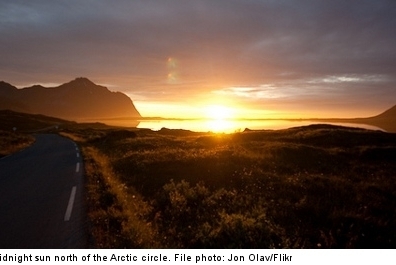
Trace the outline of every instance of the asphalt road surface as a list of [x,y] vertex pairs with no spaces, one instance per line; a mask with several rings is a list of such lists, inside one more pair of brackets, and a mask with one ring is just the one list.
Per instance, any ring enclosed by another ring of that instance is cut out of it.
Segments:
[[86,220],[83,193],[82,159],[77,146],[70,140],[53,134],[36,135],[36,141],[34,145],[16,154],[0,159],[0,248],[83,248],[87,246]]

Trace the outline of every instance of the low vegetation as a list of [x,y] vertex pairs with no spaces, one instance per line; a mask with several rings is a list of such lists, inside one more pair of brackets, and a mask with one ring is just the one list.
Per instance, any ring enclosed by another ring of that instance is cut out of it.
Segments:
[[34,138],[32,136],[9,131],[4,131],[0,130],[0,158],[17,152],[29,146],[34,142]]
[[81,142],[85,158],[91,226],[93,237],[93,247],[192,248],[396,248],[396,163],[396,135],[383,132],[323,125],[316,125],[275,131],[247,131],[228,135],[195,133],[177,130],[141,131],[83,129],[66,132]]
[[112,171],[107,159],[93,147],[85,147],[83,151],[85,155],[85,168],[87,176],[87,187],[88,193],[87,195],[89,212],[89,216],[91,223],[93,239],[93,245],[102,248],[134,248],[139,247],[144,248],[155,247],[154,232],[150,224],[145,217],[151,212],[151,206],[145,202],[132,187],[128,187],[119,181]]

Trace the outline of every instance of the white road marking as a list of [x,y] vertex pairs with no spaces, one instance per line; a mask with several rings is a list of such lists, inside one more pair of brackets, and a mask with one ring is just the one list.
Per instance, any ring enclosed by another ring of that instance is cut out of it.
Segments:
[[67,208],[65,213],[64,220],[65,221],[69,221],[71,216],[72,211],[75,198],[76,192],[76,186],[73,186],[71,192]]
[[81,163],[77,163],[76,166],[76,173],[79,172],[80,164]]
[[79,153],[76,153],[77,159],[79,157]]

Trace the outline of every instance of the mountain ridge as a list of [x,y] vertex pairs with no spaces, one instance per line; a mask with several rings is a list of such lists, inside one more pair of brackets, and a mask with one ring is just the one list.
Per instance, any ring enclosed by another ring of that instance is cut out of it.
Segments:
[[341,123],[354,123],[372,125],[391,133],[396,133],[396,105],[394,105],[394,106],[388,109],[387,109],[379,114],[374,116],[362,118],[329,118],[323,119],[319,118],[313,119],[307,119],[305,120],[314,121],[332,122]]
[[386,110],[378,115],[371,117],[368,118],[375,119],[396,119],[396,105],[394,105],[394,106]]
[[35,85],[19,89],[12,85],[0,80],[0,109],[7,109],[34,114],[40,114],[67,119],[95,119],[121,117],[126,117],[137,118],[141,117],[133,102],[125,93],[109,91],[107,87],[95,84],[87,78],[83,77],[79,77],[66,83],[53,87],[45,87],[41,85]]

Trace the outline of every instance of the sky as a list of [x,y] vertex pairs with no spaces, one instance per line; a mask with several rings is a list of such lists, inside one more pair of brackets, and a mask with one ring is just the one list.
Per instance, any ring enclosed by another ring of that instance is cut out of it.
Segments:
[[205,116],[208,110],[221,106],[237,117],[257,118],[358,117],[375,115],[396,104],[396,0],[362,0],[356,1],[334,0],[325,1],[315,0],[137,0],[70,0],[66,1],[50,0],[0,0],[0,79],[19,87],[41,84],[45,86],[55,86],[72,80],[78,77],[85,77],[114,91],[121,91],[129,96],[143,116],[180,117],[192,117]]

